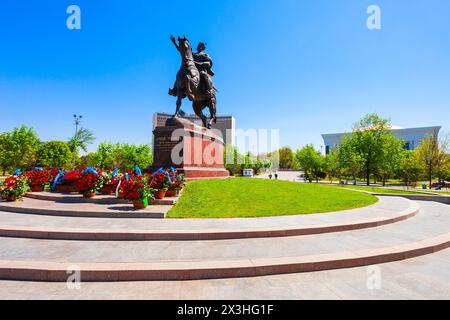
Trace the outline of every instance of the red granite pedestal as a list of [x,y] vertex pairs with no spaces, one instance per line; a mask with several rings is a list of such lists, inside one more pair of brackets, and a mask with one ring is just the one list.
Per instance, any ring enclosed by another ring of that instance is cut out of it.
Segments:
[[201,127],[188,120],[181,118],[172,118],[167,120],[166,126],[156,127],[153,132],[154,136],[154,167],[168,167],[172,166],[185,175],[185,178],[191,180],[195,179],[218,178],[228,177],[229,173],[224,167],[224,142],[219,132]]

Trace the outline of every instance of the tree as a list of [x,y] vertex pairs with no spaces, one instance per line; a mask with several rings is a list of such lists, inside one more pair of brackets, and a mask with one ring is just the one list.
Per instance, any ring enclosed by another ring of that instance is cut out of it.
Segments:
[[110,142],[103,142],[98,145],[97,151],[88,154],[89,158],[93,165],[102,169],[114,169],[115,165],[116,165],[114,157],[115,154],[117,155],[117,152],[115,153],[115,149],[120,148],[120,144],[114,144]]
[[304,147],[296,151],[295,157],[297,164],[300,169],[304,171],[305,177],[309,180],[310,184],[314,178],[317,183],[324,164],[324,160],[322,155],[315,149],[313,145],[309,144]]
[[330,153],[325,156],[324,160],[323,169],[327,175],[327,176],[331,183],[333,182],[333,178],[338,178],[340,181],[342,174],[342,168],[339,159],[339,149],[332,149]]
[[268,165],[267,161],[264,160],[262,161],[259,156],[254,157],[251,153],[252,152],[248,152],[245,156],[244,161],[244,165],[242,169],[253,169],[255,175],[259,175],[261,171],[261,168],[269,166]]
[[75,162],[80,150],[87,152],[87,145],[93,143],[95,139],[93,133],[89,130],[84,128],[80,128],[80,129],[76,131],[75,135],[69,139],[68,144],[73,156],[73,164],[75,164]]
[[449,169],[450,165],[450,143],[449,136],[448,135],[441,137],[439,140],[439,151],[437,159],[436,167],[435,171],[439,182],[441,182],[446,178],[444,178]]
[[2,175],[5,175],[8,165],[8,160],[5,156],[6,151],[4,148],[4,142],[5,136],[3,132],[1,135],[0,133],[0,170],[2,171]]
[[242,166],[245,162],[244,156],[239,153],[238,148],[230,144],[228,144],[224,149],[224,161],[225,167],[229,172],[231,176],[240,175],[242,172]]
[[339,164],[345,175],[353,177],[354,184],[355,184],[359,173],[362,169],[364,162],[360,154],[356,150],[355,140],[352,139],[350,135],[344,135],[342,139],[341,144],[338,148],[338,152],[337,150]]
[[354,150],[361,158],[363,161],[363,169],[367,184],[370,185],[370,178],[372,174],[377,172],[384,158],[383,152],[386,150],[385,144],[388,139],[388,136],[391,136],[390,129],[390,123],[388,119],[382,119],[376,114],[369,114],[363,118],[355,125],[350,139],[353,140]]
[[5,132],[0,137],[0,163],[3,171],[13,171],[16,169],[24,169],[35,164],[37,150],[40,144],[40,141],[33,128],[27,128],[24,124],[19,128],[14,128],[12,132]]
[[37,155],[37,164],[41,166],[60,168],[65,168],[71,165],[72,158],[72,154],[69,147],[67,143],[63,141],[49,141],[41,144],[38,150]]
[[279,153],[278,154],[278,158],[279,168],[282,169],[296,169],[297,167],[293,152],[291,148],[288,147],[284,147],[275,152]]
[[146,168],[150,166],[153,162],[153,156],[150,145],[144,144],[140,145],[128,144],[121,144],[119,149],[114,154],[121,153],[122,162],[118,165],[119,169],[126,170],[132,170],[136,164],[141,168]]
[[[90,152],[90,153],[83,155],[78,158],[76,162],[76,167],[80,168],[93,167],[99,167],[95,162],[94,160],[96,156],[96,152]],[[106,169],[104,168],[102,167],[102,169]]]
[[109,142],[103,142],[97,147],[97,152],[89,153],[85,158],[84,156],[83,161],[99,168],[111,170],[115,168],[118,168],[123,171],[128,170],[132,170],[136,164],[143,169],[149,166],[153,163],[153,157],[150,145],[121,144],[119,143],[113,144]]
[[380,138],[383,140],[381,144],[382,148],[379,155],[379,162],[377,167],[377,171],[380,178],[384,187],[387,180],[394,175],[399,166],[404,149],[402,147],[404,143],[403,141],[391,135],[384,135]]
[[447,163],[446,167],[444,168],[443,175],[443,180],[448,181],[450,181],[450,159]]
[[423,167],[421,162],[416,151],[404,150],[400,153],[399,161],[397,171],[398,176],[404,181],[406,186],[415,185],[419,181],[420,177],[423,172]]
[[418,156],[422,163],[426,171],[428,182],[429,180],[429,187],[431,190],[432,184],[433,174],[436,174],[440,181],[445,171],[446,165],[447,167],[449,148],[449,142],[448,135],[440,140],[438,139],[438,135],[439,134],[435,133],[421,140],[421,144],[417,149]]

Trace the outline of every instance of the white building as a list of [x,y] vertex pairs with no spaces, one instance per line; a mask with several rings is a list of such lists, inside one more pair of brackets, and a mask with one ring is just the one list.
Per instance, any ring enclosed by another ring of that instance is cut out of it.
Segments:
[[[433,135],[438,136],[441,126],[435,126],[431,127],[405,128],[393,127],[391,131],[392,134],[405,142],[404,148],[408,150],[412,150],[416,148],[420,145],[420,141],[428,136]],[[336,133],[332,134],[321,134],[324,141],[325,149],[325,153],[328,154],[330,150],[341,144],[341,139],[346,133]]]

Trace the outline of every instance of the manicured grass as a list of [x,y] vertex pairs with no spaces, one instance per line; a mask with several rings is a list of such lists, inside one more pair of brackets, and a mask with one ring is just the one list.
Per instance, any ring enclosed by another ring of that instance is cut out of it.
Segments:
[[300,183],[252,178],[233,178],[229,179],[194,181],[188,183],[178,203],[168,213],[168,218],[217,218],[274,216],[304,214],[327,212],[354,208],[366,206],[377,202],[377,198],[371,195],[336,187],[328,187],[316,184]]
[[366,191],[374,193],[396,194],[414,194],[418,195],[423,194],[423,193],[412,191],[403,190],[395,189],[388,188],[374,187],[356,185],[341,185],[338,187],[343,188],[345,188],[359,190]]

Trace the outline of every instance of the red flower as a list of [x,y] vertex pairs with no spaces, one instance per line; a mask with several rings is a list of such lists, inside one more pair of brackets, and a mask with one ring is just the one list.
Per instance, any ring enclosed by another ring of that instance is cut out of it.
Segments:
[[24,176],[28,178],[30,186],[40,186],[44,185],[49,181],[49,177],[50,175],[48,171],[44,169],[45,170],[38,170],[28,171],[24,173]]
[[79,174],[77,179],[75,183],[77,188],[79,192],[83,193],[84,192],[94,192],[103,186],[103,178],[101,175],[93,173],[94,172],[84,172]]
[[77,181],[78,178],[80,174],[80,171],[78,170],[71,170],[73,171],[69,171],[64,174],[64,184],[71,184]]
[[148,178],[145,176],[135,176],[129,180],[123,180],[120,187],[122,191],[124,199],[133,200],[140,200],[146,197],[152,196],[151,194],[152,190],[150,188],[148,184]]

